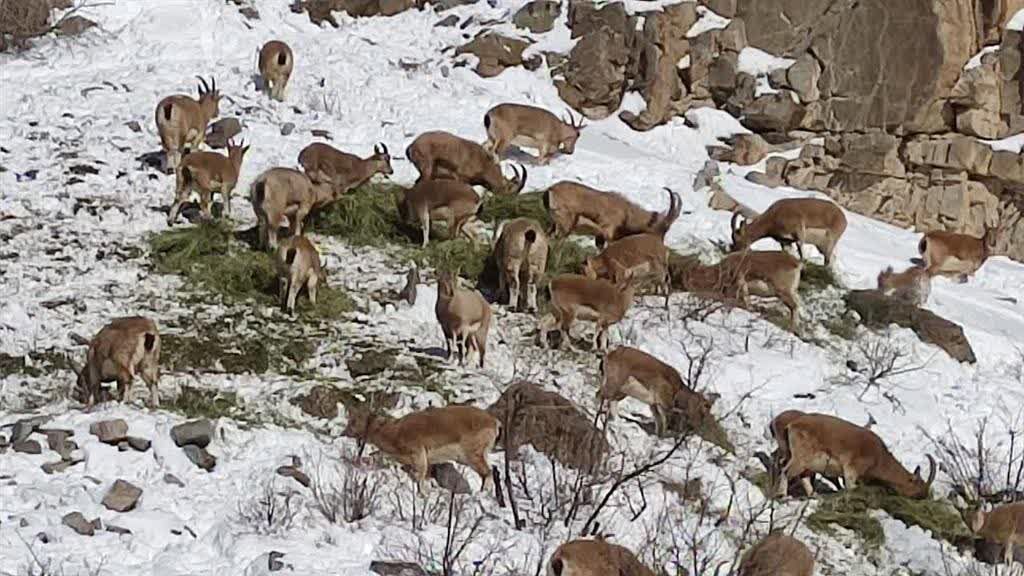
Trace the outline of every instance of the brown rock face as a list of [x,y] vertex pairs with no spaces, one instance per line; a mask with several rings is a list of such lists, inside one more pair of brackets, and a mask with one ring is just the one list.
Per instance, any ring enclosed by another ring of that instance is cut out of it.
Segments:
[[540,66],[540,56],[523,59],[523,51],[530,45],[528,41],[508,37],[488,31],[479,35],[468,43],[456,49],[455,55],[466,54],[475,54],[479,60],[475,70],[481,77],[492,77],[499,74],[509,67],[522,65],[528,69],[535,69]]
[[563,68],[563,78],[554,80],[560,97],[576,110],[591,119],[603,119],[619,108],[625,91],[626,83],[626,67],[630,61],[626,35],[605,26],[581,38],[571,51],[568,60]]

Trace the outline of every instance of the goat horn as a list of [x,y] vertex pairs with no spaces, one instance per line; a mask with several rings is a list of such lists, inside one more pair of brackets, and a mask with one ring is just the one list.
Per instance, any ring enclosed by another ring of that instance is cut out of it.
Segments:
[[740,212],[735,212],[732,217],[731,222],[731,229],[735,231],[737,228],[737,222],[741,216]]
[[930,470],[928,478],[926,482],[926,489],[930,490],[931,487],[936,475],[936,462],[934,458],[931,454],[926,454],[927,459],[928,458],[930,466]]
[[389,156],[389,151],[386,145],[382,141],[379,145],[384,156]]
[[519,176],[517,172],[518,180],[518,185],[516,190],[516,194],[520,193],[523,189],[525,185],[527,178],[527,170],[525,166],[519,165],[522,170],[522,174]]
[[200,95],[210,92],[210,88],[205,79],[198,75],[196,76],[200,83]]
[[211,92],[216,92],[217,88],[216,81],[214,76],[211,76]]

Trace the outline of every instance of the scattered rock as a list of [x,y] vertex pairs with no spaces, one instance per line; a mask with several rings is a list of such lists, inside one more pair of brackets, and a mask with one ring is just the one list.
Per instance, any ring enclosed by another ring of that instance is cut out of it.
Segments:
[[[619,109],[626,88],[626,67],[630,61],[630,51],[626,35],[611,27],[603,27],[582,37],[570,51],[568,60],[562,69],[564,77],[554,80],[561,98],[576,110],[591,119],[603,119]],[[578,27],[574,26],[572,31],[575,36]]]
[[403,300],[410,306],[415,305],[417,294],[417,286],[420,282],[420,278],[418,270],[416,266],[413,266],[407,273],[405,285],[398,295],[399,300]]
[[193,445],[199,448],[204,448],[208,446],[214,434],[214,427],[211,421],[203,419],[188,422],[174,426],[171,430],[171,437],[177,446],[182,447],[189,445]]
[[260,15],[258,11],[255,7],[251,6],[245,6],[238,11],[248,19],[253,20],[260,20]]
[[73,15],[62,19],[58,30],[59,34],[65,36],[76,36],[91,28],[97,26],[96,22],[84,17],[77,15]]
[[717,161],[708,159],[705,163],[701,170],[696,175],[692,187],[694,191],[700,190],[712,184],[720,173]]
[[294,130],[296,126],[293,122],[287,122],[281,125],[280,132],[282,136],[287,136],[291,134]]
[[456,49],[455,55],[472,54],[479,58],[475,69],[476,73],[483,77],[490,77],[497,76],[508,67],[523,66],[529,70],[536,70],[541,64],[541,59],[538,54],[524,60],[523,51],[531,44],[524,40],[505,36],[488,30],[478,35],[472,40]]
[[126,123],[125,125],[132,131],[139,134],[142,130],[140,123],[134,120]]
[[356,378],[367,376],[373,376],[394,368],[399,351],[391,349],[365,349],[358,358],[349,358],[345,360],[346,365],[351,375]]
[[216,459],[213,455],[209,454],[206,450],[195,445],[190,444],[183,447],[185,454],[196,466],[209,472],[216,466]]
[[752,130],[759,132],[787,132],[798,127],[806,114],[804,107],[794,101],[790,92],[784,90],[773,94],[766,94],[756,98],[750,105],[744,108],[743,124]]
[[38,416],[17,421],[13,426],[12,433],[10,439],[10,443],[17,443],[25,440],[43,424],[49,419],[43,416]]
[[72,512],[62,517],[62,523],[81,535],[88,536],[93,536],[96,530],[100,527],[100,523],[98,519],[91,522],[87,520],[81,512]]
[[164,483],[176,485],[180,487],[184,487],[185,486],[184,482],[172,474],[168,473],[164,475],[163,479]]
[[122,479],[118,479],[109,490],[101,502],[107,509],[119,512],[126,512],[134,509],[138,501],[142,494],[142,490],[134,485]]
[[42,450],[40,444],[35,440],[23,440],[25,441],[17,442],[12,444],[12,449],[16,452],[28,454],[41,454]]
[[370,571],[381,576],[429,576],[429,573],[417,564],[406,562],[396,562],[372,561],[369,568]]
[[205,143],[212,148],[217,149],[222,149],[227,147],[228,141],[238,135],[242,130],[242,126],[239,120],[233,117],[229,117],[218,120],[211,124],[205,137]]
[[555,20],[561,15],[561,3],[553,0],[532,0],[519,9],[513,17],[513,22],[517,27],[527,29],[534,33],[546,33],[553,29]]
[[145,438],[129,436],[127,439],[127,444],[133,449],[140,452],[145,452],[149,450],[151,446],[151,441]]
[[339,415],[338,404],[344,404],[351,400],[351,394],[335,387],[324,385],[316,385],[310,389],[309,393],[298,398],[297,402],[302,411],[313,417],[331,420]]
[[116,445],[127,437],[128,425],[123,419],[110,420],[95,422],[90,425],[90,433],[98,437],[101,442],[112,445]]
[[434,24],[435,27],[452,27],[459,23],[459,19],[458,15],[451,14]]
[[311,129],[310,132],[312,136],[322,138],[329,140],[333,140],[330,132],[326,130],[320,129]]
[[430,476],[444,489],[455,494],[468,494],[473,491],[469,483],[453,464],[449,462],[431,465],[429,471]]
[[282,560],[285,554],[279,551],[270,551],[268,554],[268,570],[272,572],[282,571],[285,566],[284,562]]
[[304,487],[309,488],[311,484],[311,481],[308,475],[295,466],[281,466],[276,471],[278,475],[292,478]]
[[758,134],[738,134],[728,140],[732,148],[728,158],[733,162],[740,165],[747,166],[760,162],[774,148]]
[[64,459],[54,462],[44,463],[40,468],[47,474],[54,474],[63,472],[69,468],[82,462],[84,462],[84,458],[79,458],[75,459]]
[[109,524],[105,526],[105,530],[109,532],[115,533],[121,535],[127,535],[132,534],[131,530],[121,527],[114,525],[109,525]]

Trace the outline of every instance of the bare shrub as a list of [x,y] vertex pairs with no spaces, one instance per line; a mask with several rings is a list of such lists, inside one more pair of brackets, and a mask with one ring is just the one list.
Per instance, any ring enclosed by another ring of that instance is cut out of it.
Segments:
[[847,361],[848,371],[833,378],[832,382],[839,385],[862,388],[857,398],[861,401],[871,389],[877,390],[882,397],[892,403],[895,408],[902,411],[902,405],[892,391],[898,387],[891,382],[892,378],[922,370],[926,364],[915,364],[912,359],[912,353],[907,346],[898,342],[890,331],[880,335],[869,333],[856,340],[851,356]]
[[[69,0],[0,0],[0,53],[11,49],[22,50],[28,48],[30,39],[46,35],[58,29],[80,10],[100,4],[86,0],[79,0],[73,3]],[[68,9],[57,21],[51,22],[52,10]]]
[[279,487],[277,477],[272,477],[256,484],[258,488],[250,497],[239,501],[237,509],[238,521],[259,534],[269,535],[285,532],[293,525],[300,508],[295,501],[298,495],[296,490],[289,486],[293,483],[289,481],[286,488]]
[[[1004,416],[995,424],[989,416],[980,421],[970,438],[959,436],[948,423],[945,435],[935,436],[921,430],[935,448],[935,453],[941,469],[950,477],[959,496],[970,503],[989,502],[1010,502],[1024,499],[1024,409],[1019,409],[1016,414]],[[994,441],[991,436],[998,430],[1003,440]]]
[[316,466],[310,487],[316,509],[330,522],[334,524],[356,522],[372,515],[379,509],[382,483],[380,478],[357,458],[350,454],[345,454],[337,461],[329,463],[321,462]]
[[[448,492],[444,502],[445,539],[442,547],[435,539],[424,536],[421,529],[416,529],[416,544],[405,548],[401,553],[404,560],[413,562],[424,568],[428,573],[440,576],[479,576],[492,574],[509,549],[509,545],[493,544],[481,547],[482,540],[486,534],[484,523],[489,517],[473,504],[473,497]],[[469,557],[471,551],[478,555]]]

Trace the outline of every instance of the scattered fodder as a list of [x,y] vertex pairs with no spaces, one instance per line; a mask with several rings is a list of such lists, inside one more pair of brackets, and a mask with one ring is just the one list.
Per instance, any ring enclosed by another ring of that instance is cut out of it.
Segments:
[[161,340],[161,363],[165,370],[173,372],[219,372],[235,374],[261,374],[271,370],[281,373],[293,373],[316,352],[316,344],[308,339],[296,337],[274,337],[252,330],[242,332],[224,328],[229,322],[222,318],[218,324],[196,325],[198,330],[187,334],[163,334]]
[[348,192],[327,208],[315,215],[313,228],[321,233],[343,238],[352,245],[381,247],[387,243],[404,243],[412,241],[410,236],[403,232],[407,228],[399,219],[397,211],[397,202],[403,192],[401,187],[390,183],[370,183]]
[[235,393],[200,389],[184,385],[171,404],[164,404],[163,407],[181,414],[190,419],[197,419],[202,418],[214,420],[223,417],[230,417],[237,418],[238,401]]
[[806,293],[825,290],[831,287],[842,288],[832,269],[829,267],[815,263],[810,261],[804,260],[800,278],[800,283],[798,289],[800,293]]
[[501,221],[524,217],[530,218],[538,222],[544,230],[548,230],[554,225],[547,210],[544,205],[543,192],[530,192],[517,195],[492,195],[486,198],[480,215],[481,219],[492,224],[496,227]]

